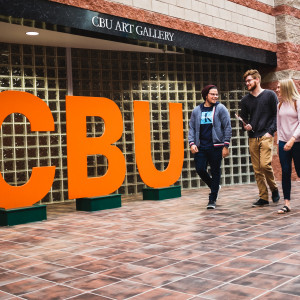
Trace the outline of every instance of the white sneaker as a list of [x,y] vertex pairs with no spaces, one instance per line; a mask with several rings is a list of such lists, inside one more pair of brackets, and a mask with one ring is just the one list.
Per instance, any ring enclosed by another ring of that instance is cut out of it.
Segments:
[[216,202],[215,201],[211,201],[211,200],[208,202],[207,209],[215,209],[216,207]]
[[219,187],[219,188],[216,200],[218,200],[221,188],[222,188],[220,184]]

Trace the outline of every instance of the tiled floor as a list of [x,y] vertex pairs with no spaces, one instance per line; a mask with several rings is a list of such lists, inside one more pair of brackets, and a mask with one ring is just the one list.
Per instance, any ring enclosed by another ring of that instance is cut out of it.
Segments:
[[35,299],[39,300],[56,299],[92,299],[173,300],[230,299],[289,300],[300,299],[300,202],[297,196],[300,192],[300,182],[293,182],[293,207],[291,212],[285,215],[279,215],[275,212],[282,206],[282,199],[278,206],[273,205],[263,208],[250,208],[257,195],[256,185],[223,186],[216,210],[206,210],[208,189],[184,191],[181,198],[158,201],[141,201],[141,195],[126,198],[121,208],[89,213],[76,211],[74,203],[48,205],[48,221],[0,228],[0,299]]

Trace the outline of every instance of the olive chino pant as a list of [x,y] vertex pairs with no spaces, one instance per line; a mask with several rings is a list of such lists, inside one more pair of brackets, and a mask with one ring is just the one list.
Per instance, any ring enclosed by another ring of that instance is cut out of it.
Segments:
[[253,169],[254,169],[255,177],[259,191],[259,197],[264,200],[268,200],[268,192],[267,183],[272,193],[275,189],[278,189],[277,185],[275,181],[273,169],[271,164],[272,160],[273,153],[272,152],[273,148],[273,144],[274,138],[272,137],[267,137],[263,136],[256,138],[249,138],[249,148]]

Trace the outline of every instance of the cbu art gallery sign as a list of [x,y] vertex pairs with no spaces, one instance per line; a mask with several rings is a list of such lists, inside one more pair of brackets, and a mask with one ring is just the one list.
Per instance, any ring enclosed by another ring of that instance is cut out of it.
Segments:
[[104,28],[110,31],[114,31],[119,32],[140,36],[166,41],[174,41],[174,32],[167,31],[163,30],[153,27],[143,25],[138,25],[136,24],[109,18],[105,18],[98,16],[94,16],[91,20],[94,27],[99,28]]
[[[125,178],[126,168],[125,158],[120,149],[113,144],[121,137],[123,130],[122,114],[117,105],[111,99],[96,97],[66,96],[67,146],[68,184],[69,199],[88,197],[103,196],[111,194],[121,186]],[[149,103],[145,101],[134,101],[134,122],[135,154],[137,166],[142,180],[147,185],[154,188],[167,187],[176,182],[180,176],[183,164],[184,154],[182,105],[178,103],[169,103],[170,153],[169,166],[163,171],[157,170],[153,163],[151,153],[150,122]],[[0,172],[0,208],[11,209],[30,206],[41,200],[48,192],[52,186],[55,174],[55,166],[33,167],[31,176],[27,183],[21,186],[12,186],[8,184]],[[31,131],[54,131],[54,121],[51,111],[44,101],[30,93],[17,91],[5,91],[0,94],[0,127],[8,114],[19,113],[27,117],[31,125]],[[102,177],[88,177],[87,170],[87,155],[102,155],[106,157],[108,162],[107,172]],[[86,130],[86,116],[98,116],[104,121],[105,129],[102,135],[98,137],[87,137]]]

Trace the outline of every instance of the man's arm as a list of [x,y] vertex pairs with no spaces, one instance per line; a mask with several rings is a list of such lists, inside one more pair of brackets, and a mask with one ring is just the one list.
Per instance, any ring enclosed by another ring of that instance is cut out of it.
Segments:
[[250,124],[248,120],[249,116],[248,107],[245,103],[246,102],[242,100],[241,103],[241,111],[240,116],[243,120],[244,121],[243,125],[243,129],[247,131],[252,131],[252,125]]
[[222,157],[224,158],[228,156],[229,156],[229,147],[232,134],[231,122],[229,113],[226,107],[224,105],[222,108],[221,115],[221,119],[222,127],[224,131],[224,146],[222,152]]
[[277,109],[278,99],[275,93],[276,92],[272,92],[271,94],[269,104],[270,102],[270,111],[272,119],[272,122],[270,126],[267,131],[272,137],[277,130]]
[[222,110],[221,121],[224,132],[224,146],[228,148],[229,146],[232,134],[232,130],[230,116],[228,111],[226,107],[223,104]]
[[240,116],[244,121],[247,125],[248,123],[248,117],[249,117],[247,105],[244,103],[246,102],[242,100],[241,103]]
[[189,123],[189,124],[188,141],[190,146],[193,146],[191,145],[195,144],[195,112],[193,109]]
[[199,151],[195,143],[196,139],[195,138],[196,131],[195,124],[195,110],[193,110],[191,116],[191,118],[189,122],[189,127],[188,140],[191,151],[193,154]]

